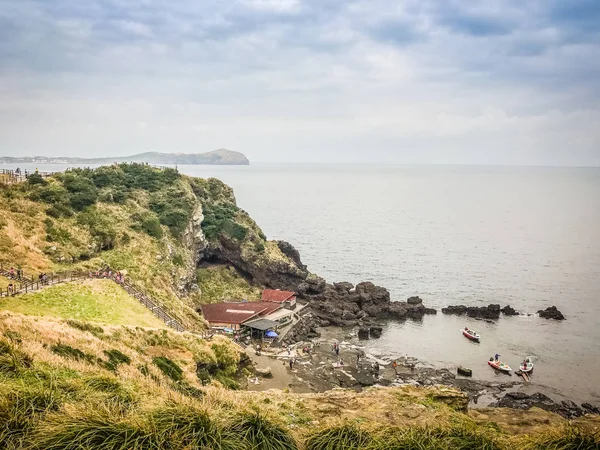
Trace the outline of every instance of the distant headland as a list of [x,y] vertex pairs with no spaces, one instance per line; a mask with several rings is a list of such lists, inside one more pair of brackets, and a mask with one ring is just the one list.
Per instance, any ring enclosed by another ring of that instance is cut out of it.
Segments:
[[68,157],[34,156],[36,157],[0,157],[0,163],[9,164],[21,163],[56,164],[95,164],[100,165],[111,164],[115,162],[142,162],[157,165],[187,165],[249,165],[249,161],[245,155],[239,152],[223,149],[219,149],[213,151],[194,154],[149,152],[141,153],[129,156],[119,157],[86,158]]

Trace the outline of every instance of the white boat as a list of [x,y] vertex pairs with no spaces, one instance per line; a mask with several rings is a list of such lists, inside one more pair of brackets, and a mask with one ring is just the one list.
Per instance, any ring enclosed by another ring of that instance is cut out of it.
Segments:
[[480,335],[478,334],[473,330],[468,329],[464,329],[462,330],[461,330],[463,335],[469,339],[473,341],[479,342],[480,338]]
[[534,368],[533,360],[533,356],[529,356],[520,364],[520,368],[521,372],[528,374],[532,372]]

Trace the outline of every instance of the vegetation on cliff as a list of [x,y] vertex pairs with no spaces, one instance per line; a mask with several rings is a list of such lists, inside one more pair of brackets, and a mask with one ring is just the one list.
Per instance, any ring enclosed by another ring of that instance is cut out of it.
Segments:
[[[195,310],[200,303],[213,301],[227,294],[246,293],[248,298],[256,298],[256,290],[268,277],[255,276],[276,267],[302,274],[293,261],[280,252],[276,244],[268,241],[256,223],[243,211],[237,207],[232,189],[216,179],[203,179],[187,177],[172,169],[157,169],[141,164],[121,164],[91,169],[73,169],[46,179],[32,173],[26,182],[12,185],[0,185],[0,262],[23,270],[25,274],[36,275],[41,272],[76,270],[94,271],[104,267],[126,272],[126,276],[162,305],[170,315],[190,329],[200,329],[205,326]],[[220,277],[220,285],[214,290],[196,271],[199,261],[204,260],[229,264],[244,273],[244,277]],[[204,298],[202,288],[208,291]]]

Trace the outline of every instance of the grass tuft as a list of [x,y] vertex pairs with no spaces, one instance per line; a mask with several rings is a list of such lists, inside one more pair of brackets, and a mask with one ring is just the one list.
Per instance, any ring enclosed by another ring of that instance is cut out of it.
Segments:
[[532,437],[522,448],[530,450],[600,450],[600,432],[587,432],[577,427],[567,424],[564,428],[560,428],[549,432]]
[[229,422],[227,428],[227,436],[229,440],[233,441],[237,440],[241,446],[231,447],[233,449],[272,450],[297,450],[298,446],[289,432],[281,425],[269,419],[260,413],[256,412],[245,412],[235,415]]
[[175,362],[168,358],[164,356],[161,356],[153,358],[153,362],[159,369],[163,374],[171,379],[176,382],[182,381],[183,377],[183,370]]
[[326,428],[316,432],[308,437],[305,443],[306,450],[361,450],[369,447],[373,445],[373,436],[368,432],[362,429],[355,423],[350,422],[331,428]]

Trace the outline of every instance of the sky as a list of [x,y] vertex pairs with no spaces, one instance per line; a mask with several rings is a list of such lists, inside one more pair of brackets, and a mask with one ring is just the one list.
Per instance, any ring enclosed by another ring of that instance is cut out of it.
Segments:
[[120,156],[146,151],[197,153],[224,147],[245,153],[251,161],[290,162],[373,162],[600,166],[600,0],[189,0],[1,0],[0,5],[0,156]]

